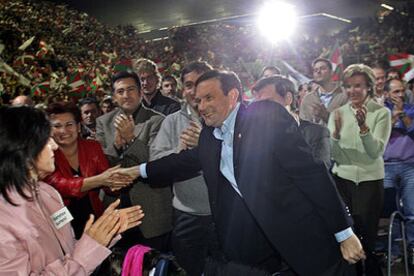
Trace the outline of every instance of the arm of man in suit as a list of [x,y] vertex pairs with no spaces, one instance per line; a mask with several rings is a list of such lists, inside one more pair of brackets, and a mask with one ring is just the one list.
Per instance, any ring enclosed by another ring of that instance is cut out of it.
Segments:
[[147,179],[150,183],[152,182],[169,183],[172,179],[177,180],[186,180],[198,175],[201,169],[201,165],[198,156],[198,147],[192,149],[183,151],[177,154],[171,154],[160,159],[128,168],[123,169],[120,173],[123,174],[128,175],[133,178],[141,177]]

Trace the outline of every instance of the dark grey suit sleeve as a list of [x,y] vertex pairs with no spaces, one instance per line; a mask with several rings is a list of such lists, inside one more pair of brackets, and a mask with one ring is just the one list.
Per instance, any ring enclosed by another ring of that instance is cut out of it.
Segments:
[[146,170],[149,182],[166,181],[173,179],[177,181],[187,180],[199,175],[201,168],[198,151],[198,147],[190,150],[186,150],[181,152],[177,154],[172,154],[157,160],[147,163]]

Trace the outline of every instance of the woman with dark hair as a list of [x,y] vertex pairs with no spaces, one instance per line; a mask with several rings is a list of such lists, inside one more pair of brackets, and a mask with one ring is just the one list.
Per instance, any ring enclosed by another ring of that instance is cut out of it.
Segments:
[[50,135],[50,123],[41,111],[30,107],[8,107],[2,106],[0,110],[0,245],[0,271],[2,275],[88,275],[112,252],[106,247],[120,238],[116,235],[140,224],[140,220],[143,216],[139,206],[116,210],[119,200],[107,208],[102,216],[95,221],[94,216],[90,215],[82,236],[77,242],[74,238],[70,224],[71,216],[64,205],[58,192],[51,186],[38,180],[54,171],[54,150],[58,147]]
[[348,103],[334,111],[330,117],[328,127],[331,134],[332,158],[335,162],[332,170],[337,187],[344,201],[348,206],[354,221],[354,228],[357,235],[361,237],[361,241],[367,256],[364,267],[360,262],[357,266],[359,275],[382,275],[378,264],[373,253],[379,219],[382,210],[383,198],[384,163],[383,156],[391,131],[391,116],[387,109],[373,100],[375,93],[375,77],[371,68],[362,64],[354,64],[347,67],[343,75],[345,90],[348,96]]
[[75,237],[78,238],[82,235],[85,224],[88,219],[88,214],[92,213],[98,217],[103,213],[103,205],[100,199],[100,193],[104,192],[100,187],[117,188],[121,188],[131,183],[133,179],[116,174],[118,167],[110,168],[107,160],[99,143],[93,140],[80,139],[80,124],[81,118],[79,109],[75,104],[68,102],[58,102],[49,105],[46,111],[51,122],[52,130],[52,135],[59,147],[55,152],[55,164],[56,168],[55,172],[47,177],[45,181],[56,188],[62,196],[66,205],[75,219],[71,222],[75,232]]

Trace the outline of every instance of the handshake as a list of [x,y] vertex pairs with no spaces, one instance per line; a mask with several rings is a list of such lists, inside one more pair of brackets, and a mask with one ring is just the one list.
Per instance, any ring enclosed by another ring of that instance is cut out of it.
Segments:
[[97,180],[102,184],[100,185],[110,188],[111,191],[116,191],[126,187],[133,183],[134,180],[140,176],[139,170],[139,166],[135,166],[127,168],[122,168],[118,165],[108,169],[96,177],[98,178]]

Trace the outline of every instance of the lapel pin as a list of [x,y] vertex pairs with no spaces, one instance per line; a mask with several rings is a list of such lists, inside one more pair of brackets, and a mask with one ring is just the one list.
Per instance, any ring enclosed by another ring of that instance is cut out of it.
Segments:
[[241,139],[242,136],[240,132],[238,135],[238,139]]

